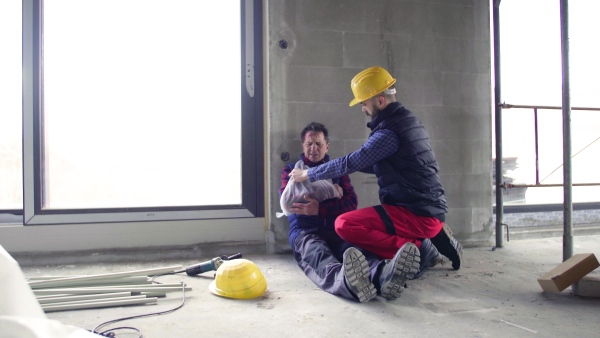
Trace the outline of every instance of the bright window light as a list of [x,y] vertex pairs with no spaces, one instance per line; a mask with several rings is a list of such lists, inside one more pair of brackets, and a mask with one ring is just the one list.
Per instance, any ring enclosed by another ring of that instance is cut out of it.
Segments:
[[[504,0],[500,6],[501,29],[502,103],[522,105],[562,106],[562,77],[560,3],[543,0]],[[600,108],[600,84],[597,80],[600,70],[600,51],[592,41],[596,40],[600,25],[597,14],[600,9],[600,1],[570,0],[569,5],[569,58],[571,107],[587,107]],[[517,184],[536,184],[536,167],[534,109],[503,109],[502,114],[504,136],[502,141],[503,157],[507,162],[504,168],[506,172],[505,182]],[[597,159],[600,154],[600,113],[596,111],[571,110],[571,148],[572,180],[574,184],[600,183],[597,172]],[[538,109],[538,153],[539,179],[541,184],[563,184],[563,129],[562,110],[552,110]],[[514,204],[559,204],[564,202],[564,187],[528,187],[524,195],[515,200]],[[596,202],[600,193],[600,187],[591,185],[572,187],[572,198],[575,203]],[[517,189],[507,189],[508,193],[518,196]],[[505,204],[512,204],[509,196],[505,198]]]
[[0,210],[23,209],[22,151],[21,64],[21,0],[2,0],[0,4],[0,59]]
[[44,0],[43,51],[43,171],[43,209],[109,208],[172,206],[233,205],[241,203],[241,86],[240,1],[156,0]]

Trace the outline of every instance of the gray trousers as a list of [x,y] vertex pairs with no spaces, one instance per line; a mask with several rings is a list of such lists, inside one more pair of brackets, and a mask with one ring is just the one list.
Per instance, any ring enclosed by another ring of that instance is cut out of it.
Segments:
[[[305,275],[324,291],[336,295],[349,299],[358,300],[348,288],[345,282],[343,264],[343,254],[345,250],[352,246],[352,245],[344,241],[333,231],[324,231],[319,233],[308,233],[304,232],[296,238],[293,250],[295,258],[300,268],[304,271]],[[364,250],[359,249],[365,256],[369,265],[369,272],[371,280],[379,290],[378,282],[376,276],[378,276],[377,270],[379,265],[384,263],[373,254]]]

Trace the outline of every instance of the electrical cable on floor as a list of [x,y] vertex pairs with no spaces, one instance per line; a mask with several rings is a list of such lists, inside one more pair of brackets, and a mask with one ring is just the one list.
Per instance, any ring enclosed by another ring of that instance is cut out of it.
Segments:
[[92,332],[94,333],[101,336],[105,337],[109,337],[113,338],[116,337],[115,333],[111,331],[128,329],[136,331],[139,335],[138,334],[138,338],[142,338],[142,334],[140,330],[136,328],[132,327],[117,327],[101,332]]
[[[116,337],[113,331],[118,330],[126,329],[133,330],[137,331],[139,334],[138,338],[142,337],[141,331],[136,328],[132,327],[120,327],[114,328],[99,332],[98,329],[107,325],[117,322],[131,319],[149,317],[151,316],[165,314],[173,312],[181,308],[185,303],[185,283],[181,281],[182,287],[182,293],[183,291],[182,301],[180,305],[170,310],[153,313],[146,314],[127,317],[117,319],[106,322],[99,325],[91,331],[92,333],[107,337]],[[160,276],[167,274],[161,274],[152,276],[152,283],[162,284],[154,281],[154,278]],[[171,274],[173,273],[166,273]]]

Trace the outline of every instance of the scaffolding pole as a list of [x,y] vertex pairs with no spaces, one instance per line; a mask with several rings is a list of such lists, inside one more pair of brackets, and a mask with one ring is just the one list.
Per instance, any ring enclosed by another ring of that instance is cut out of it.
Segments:
[[494,43],[494,55],[495,95],[495,134],[496,142],[495,146],[496,152],[495,180],[496,188],[496,247],[500,249],[503,245],[503,231],[502,227],[503,221],[503,199],[502,190],[500,187],[502,176],[502,119],[501,92],[500,51],[500,7],[500,0],[494,0],[493,11]]
[[560,0],[561,37],[562,73],[562,102],[563,124],[563,155],[564,207],[564,213],[563,220],[564,224],[563,241],[563,262],[573,256],[572,212],[572,179],[571,146],[571,113],[570,90],[569,55],[569,29],[568,0]]

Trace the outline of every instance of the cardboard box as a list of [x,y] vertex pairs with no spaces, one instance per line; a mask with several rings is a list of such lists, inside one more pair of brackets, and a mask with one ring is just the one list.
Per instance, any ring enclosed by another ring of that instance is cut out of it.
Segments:
[[588,253],[584,254],[576,254],[545,274],[538,278],[538,282],[545,292],[560,292],[570,286],[595,269],[600,266],[600,264],[593,253]]

